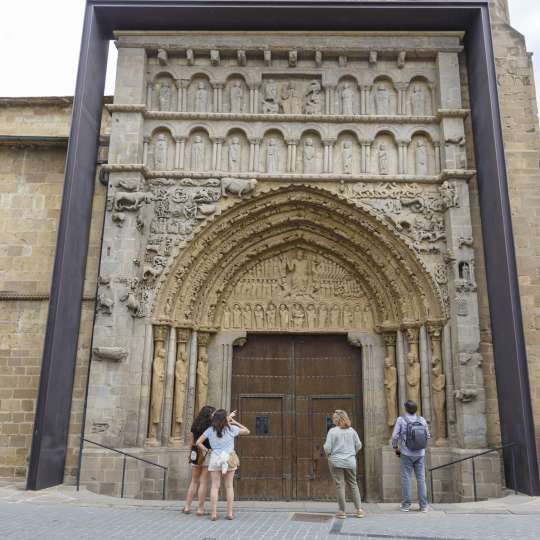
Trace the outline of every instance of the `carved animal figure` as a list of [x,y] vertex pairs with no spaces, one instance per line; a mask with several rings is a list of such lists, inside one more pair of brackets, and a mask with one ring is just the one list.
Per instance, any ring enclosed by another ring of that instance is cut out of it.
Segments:
[[150,194],[143,192],[115,192],[113,199],[113,210],[117,212],[130,211],[136,211],[141,207],[143,203],[148,202]]
[[222,179],[222,194],[225,198],[230,194],[235,195],[239,197],[252,193],[255,189],[257,185],[257,179],[250,179],[246,180],[242,179],[228,177]]

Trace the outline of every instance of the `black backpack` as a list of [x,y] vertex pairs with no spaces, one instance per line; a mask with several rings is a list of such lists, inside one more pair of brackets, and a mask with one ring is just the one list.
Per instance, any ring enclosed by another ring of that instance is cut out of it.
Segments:
[[428,434],[427,427],[418,419],[414,421],[409,421],[406,416],[402,416],[406,423],[406,445],[409,450],[421,450],[426,448],[428,441]]

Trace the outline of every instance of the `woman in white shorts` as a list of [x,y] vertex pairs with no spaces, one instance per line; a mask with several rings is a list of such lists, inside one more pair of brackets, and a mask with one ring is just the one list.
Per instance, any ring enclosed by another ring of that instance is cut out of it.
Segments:
[[239,465],[239,461],[234,448],[234,439],[239,435],[246,435],[250,433],[249,429],[234,420],[235,411],[228,415],[224,409],[217,409],[213,415],[211,425],[196,441],[197,446],[206,453],[205,441],[208,440],[212,451],[208,468],[211,475],[211,490],[210,494],[211,512],[211,521],[217,520],[217,500],[222,476],[224,477],[227,505],[227,512],[226,519],[234,520],[233,511],[234,490],[233,485],[234,474]]

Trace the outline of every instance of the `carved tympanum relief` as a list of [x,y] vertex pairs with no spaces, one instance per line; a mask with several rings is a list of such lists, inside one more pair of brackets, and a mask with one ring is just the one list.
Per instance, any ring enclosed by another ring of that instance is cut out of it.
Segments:
[[367,329],[373,327],[372,307],[366,297],[365,293],[354,277],[346,270],[333,261],[319,254],[301,249],[293,249],[277,256],[258,263],[239,279],[226,303],[223,312],[223,327],[230,329],[276,330],[361,329]]

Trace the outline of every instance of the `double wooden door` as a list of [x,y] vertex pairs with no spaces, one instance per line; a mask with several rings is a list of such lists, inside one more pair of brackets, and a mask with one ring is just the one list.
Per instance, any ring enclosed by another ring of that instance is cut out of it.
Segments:
[[[232,376],[232,408],[238,411],[239,421],[250,429],[251,435],[238,438],[237,449],[241,463],[235,484],[239,499],[271,500],[282,499],[304,499],[327,500],[335,498],[334,486],[323,449],[327,431],[332,425],[332,412],[337,409],[345,409],[362,439],[361,358],[359,349],[351,346],[344,335],[302,335],[292,334],[280,335],[250,334],[245,345],[234,348]],[[363,484],[363,460],[359,456],[357,469],[361,491]]]

